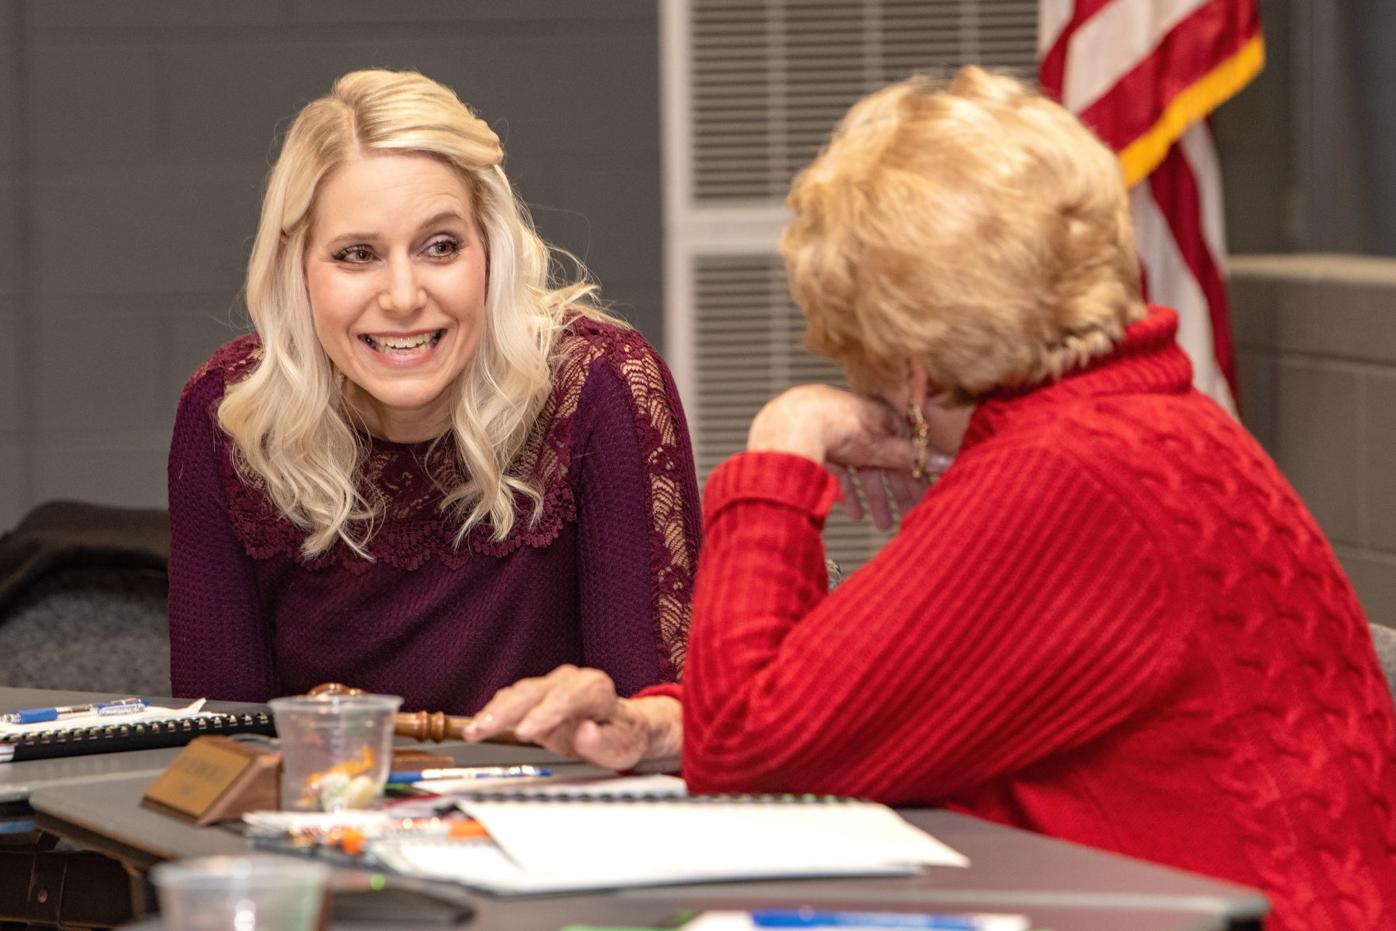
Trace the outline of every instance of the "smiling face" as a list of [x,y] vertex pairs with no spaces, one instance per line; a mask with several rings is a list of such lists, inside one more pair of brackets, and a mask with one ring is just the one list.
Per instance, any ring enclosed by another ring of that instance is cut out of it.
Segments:
[[470,191],[454,168],[428,155],[372,153],[343,164],[324,180],[315,205],[303,262],[314,326],[320,343],[345,380],[345,399],[376,435],[392,441],[413,442],[435,438],[449,427],[454,385],[478,348],[485,321],[487,268],[485,244],[474,215]]

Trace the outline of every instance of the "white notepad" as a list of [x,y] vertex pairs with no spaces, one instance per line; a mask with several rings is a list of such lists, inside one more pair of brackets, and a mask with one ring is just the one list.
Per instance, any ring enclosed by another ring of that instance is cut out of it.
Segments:
[[370,851],[388,867],[412,875],[448,880],[503,894],[612,888],[621,886],[816,876],[897,875],[918,872],[928,866],[968,866],[967,858],[907,822],[890,809],[874,803],[753,797],[700,797],[659,800],[636,799],[467,801],[460,806],[489,830],[490,841],[449,841],[427,838],[393,838],[371,844]]
[[96,713],[70,716],[57,720],[21,724],[15,723],[0,723],[0,738],[5,738],[45,732],[74,730],[93,727],[107,727],[159,721],[179,720],[198,717],[217,718],[219,714],[202,711],[207,699],[199,699],[183,707],[171,708],[156,706],[148,706],[141,710],[117,715],[103,715]]

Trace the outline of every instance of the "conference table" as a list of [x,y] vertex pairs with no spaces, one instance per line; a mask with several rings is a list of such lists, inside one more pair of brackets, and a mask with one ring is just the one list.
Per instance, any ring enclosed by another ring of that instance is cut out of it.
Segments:
[[[475,912],[469,928],[554,931],[569,925],[664,927],[678,916],[713,909],[807,906],[830,910],[935,912],[994,911],[1029,915],[1035,928],[1075,931],[1255,931],[1268,907],[1263,895],[1254,890],[937,809],[901,809],[900,815],[970,858],[969,868],[932,868],[916,876],[718,883],[621,889],[593,893],[521,897],[471,896]],[[146,787],[180,751],[169,748],[0,764],[0,823],[32,820],[35,833],[121,865],[128,875],[136,913],[149,904],[148,870],[159,862],[186,857],[241,854],[255,849],[236,822],[203,828],[139,805]],[[541,748],[450,742],[430,746],[462,765],[545,764],[559,772],[599,772],[592,768],[563,761]],[[113,696],[0,687],[0,712],[34,706],[79,703]],[[158,918],[129,924],[131,929],[159,929]],[[399,922],[392,926],[408,930],[442,925]],[[332,927],[362,928],[366,925],[335,921]]]

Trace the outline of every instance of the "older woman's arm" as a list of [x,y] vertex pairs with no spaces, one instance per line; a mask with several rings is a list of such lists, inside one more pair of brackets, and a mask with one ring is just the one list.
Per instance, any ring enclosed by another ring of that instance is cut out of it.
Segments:
[[1104,732],[1147,702],[1176,662],[1181,634],[1163,618],[1166,561],[1145,526],[1113,492],[1055,451],[1024,447],[964,455],[876,558],[826,597],[820,529],[837,489],[828,473],[808,457],[778,452],[747,452],[716,469],[705,490],[705,550],[695,596],[695,618],[684,685],[684,773],[697,791],[815,791],[867,796],[890,801],[936,799],[1077,746]]

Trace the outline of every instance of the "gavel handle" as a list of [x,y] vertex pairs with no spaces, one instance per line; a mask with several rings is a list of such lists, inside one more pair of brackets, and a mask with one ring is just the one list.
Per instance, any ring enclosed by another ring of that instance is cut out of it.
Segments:
[[[406,736],[422,741],[431,741],[438,742],[449,739],[464,739],[464,730],[470,723],[472,718],[468,716],[452,716],[439,712],[417,711],[419,712],[398,713],[396,717],[395,732],[398,736]],[[484,742],[516,745],[528,745],[514,736],[512,732],[506,731],[488,738]]]
[[[440,712],[417,711],[397,713],[395,723],[394,734],[424,741],[440,742],[449,739],[464,740],[464,730],[472,720],[469,716],[453,716]],[[336,683],[324,683],[308,690],[307,695],[337,694],[342,695],[358,695],[365,694],[363,690]],[[518,739],[510,730],[488,738],[483,742],[525,746],[531,745]]]

